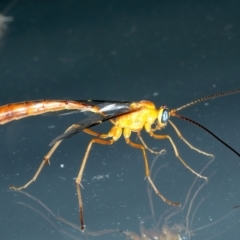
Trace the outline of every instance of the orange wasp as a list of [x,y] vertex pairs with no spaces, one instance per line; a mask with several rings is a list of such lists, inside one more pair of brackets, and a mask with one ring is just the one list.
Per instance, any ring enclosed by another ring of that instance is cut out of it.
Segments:
[[[158,108],[150,101],[131,102],[117,101],[87,100],[79,101],[51,100],[42,100],[10,104],[0,107],[0,124],[4,124],[14,120],[18,120],[22,118],[52,112],[65,111],[86,111],[94,113],[87,118],[69,127],[63,134],[59,136],[50,143],[51,149],[45,156],[37,171],[32,179],[24,185],[20,187],[9,187],[14,190],[20,190],[29,186],[32,182],[36,180],[44,165],[50,163],[49,160],[52,155],[61,142],[61,141],[74,135],[82,131],[95,137],[89,143],[82,161],[79,172],[76,179],[76,183],[79,206],[81,229],[84,230],[83,209],[83,205],[80,188],[82,177],[91,148],[94,143],[105,145],[111,145],[123,135],[127,144],[142,151],[144,159],[146,177],[149,183],[157,195],[165,202],[173,206],[180,206],[180,203],[171,201],[165,198],[158,190],[151,178],[146,151],[147,150],[155,154],[160,154],[163,150],[158,152],[154,151],[147,146],[141,136],[140,133],[143,128],[152,137],[156,139],[168,139],[172,146],[176,156],[184,166],[197,176],[207,180],[207,178],[196,172],[180,157],[176,146],[172,139],[169,135],[156,134],[155,132],[166,127],[168,122],[173,127],[179,138],[185,142],[190,148],[202,154],[212,157],[214,155],[201,151],[193,146],[183,137],[178,129],[169,118],[172,117],[177,117],[190,122],[202,128],[240,157],[240,154],[230,146],[219,138],[213,133],[198,123],[188,118],[181,116],[176,112],[200,102],[214,98],[228,95],[240,92],[240,89],[237,89],[204,97],[194,101],[175,109],[169,110],[165,105]],[[107,134],[101,134],[91,129],[92,127],[108,120],[114,125]],[[136,143],[130,140],[131,132],[136,132],[141,143]]]

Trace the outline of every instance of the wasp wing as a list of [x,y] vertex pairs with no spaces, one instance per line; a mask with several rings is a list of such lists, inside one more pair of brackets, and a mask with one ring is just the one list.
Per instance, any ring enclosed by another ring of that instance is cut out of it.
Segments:
[[74,125],[67,131],[53,140],[50,144],[50,146],[54,145],[56,142],[64,139],[69,138],[87,128],[90,128],[97,125],[114,118],[139,110],[140,109],[130,109],[129,107],[130,103],[121,103],[121,104],[114,102],[108,103],[110,102],[107,102],[96,105],[99,107],[101,113],[105,114],[104,115],[98,114],[92,114],[87,118],[83,120],[76,124],[72,124]]
[[[92,106],[94,106],[98,107],[99,111],[103,113],[108,115],[110,114],[121,113],[121,112],[126,110],[126,111],[130,109],[130,104],[131,106],[132,102],[109,101],[101,100],[77,100],[82,103],[86,103]],[[82,111],[84,111],[83,109]]]
[[75,101],[83,103],[88,103],[90,105],[97,105],[101,103],[106,104],[104,103],[108,104],[110,103],[123,104],[127,104],[131,103],[130,101],[126,101],[112,100],[95,100],[97,99],[93,100],[92,99],[90,100],[75,100]]
[[[74,100],[74,102],[77,102],[89,105],[90,106],[96,106],[99,110],[100,111],[106,114],[111,114],[111,112],[121,111],[121,110],[125,109],[129,109],[129,107],[132,102],[123,101],[103,100]],[[66,110],[61,110],[52,112],[48,112],[41,115],[43,116],[64,116],[79,113],[86,112],[92,112],[91,110],[85,109],[64,109]]]

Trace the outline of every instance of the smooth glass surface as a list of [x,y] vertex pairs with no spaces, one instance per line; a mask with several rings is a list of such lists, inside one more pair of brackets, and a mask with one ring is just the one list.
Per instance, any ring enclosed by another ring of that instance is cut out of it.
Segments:
[[[0,105],[23,101],[43,99],[98,99],[136,101],[146,99],[154,102],[156,106],[167,105],[169,109],[176,108],[199,98],[216,93],[240,88],[240,5],[239,1],[81,1],[74,0],[43,1],[18,0],[10,9],[6,8],[11,1],[0,1],[0,10],[4,16],[13,16],[14,22],[4,22],[7,26],[0,41]],[[150,201],[147,191],[148,188],[141,151],[128,146],[122,138],[111,146],[94,145],[89,157],[82,181],[82,194],[84,206],[84,218],[88,234],[84,234],[79,231],[79,214],[75,183],[82,159],[91,136],[81,133],[64,141],[52,157],[50,166],[45,166],[38,179],[25,190],[28,195],[8,190],[10,185],[21,186],[33,177],[44,156],[50,150],[49,143],[69,126],[84,118],[85,114],[74,114],[65,116],[37,116],[10,122],[0,126],[0,239],[6,240],[119,239],[135,236],[134,240],[143,239],[143,234],[148,235],[149,239],[165,239],[159,235],[177,224],[188,230],[190,237],[185,232],[181,232],[182,239],[239,239],[240,208],[233,212],[233,207],[240,204],[240,158],[202,129],[181,119],[171,118],[186,139],[197,148],[215,155],[215,159],[202,174],[211,178],[197,194],[198,189],[206,181],[199,179],[191,189],[195,176],[181,164],[175,156],[170,141],[153,139],[143,132],[142,136],[150,147],[156,150],[166,149],[167,153],[158,157],[152,170],[152,176],[156,185],[161,193],[170,200],[184,204],[189,189],[191,194],[183,211],[178,214],[169,215],[172,209],[152,192]],[[240,93],[196,104],[178,113],[198,122],[210,130],[240,153]],[[195,171],[200,172],[211,159],[192,150],[178,138],[170,124],[160,132],[171,136],[177,147],[181,156]],[[111,124],[107,122],[93,129],[105,133],[109,131]],[[157,156],[148,152],[147,154],[150,166]],[[136,135],[132,134],[131,141],[138,141]]]

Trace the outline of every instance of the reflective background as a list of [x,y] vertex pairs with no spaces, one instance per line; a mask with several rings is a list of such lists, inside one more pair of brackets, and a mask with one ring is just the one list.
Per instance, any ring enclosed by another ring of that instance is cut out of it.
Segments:
[[[179,1],[87,1],[35,1],[19,0],[9,9],[5,9],[12,1],[0,1],[0,10],[6,16],[14,17],[0,43],[0,104],[39,99],[102,99],[136,101],[147,99],[154,102],[158,106],[165,104],[172,109],[204,96],[228,90],[240,88],[240,32],[239,1]],[[85,235],[57,218],[59,215],[79,227],[79,212],[74,179],[77,175],[87,145],[91,138],[83,133],[64,141],[52,158],[50,166],[46,166],[36,181],[25,191],[38,200],[8,189],[9,185],[21,186],[32,177],[49,148],[48,144],[71,124],[79,121],[83,117],[80,113],[63,117],[55,116],[38,116],[11,122],[1,126],[0,173],[0,239],[8,240],[39,239],[127,239],[124,234],[118,233],[95,236]],[[147,193],[147,182],[144,178],[143,158],[141,152],[126,145],[125,140],[121,139],[111,146],[94,146],[85,170],[82,183],[83,187],[84,219],[88,230],[92,233],[111,229],[134,232],[140,236],[140,227],[142,220],[146,229],[152,228],[161,216],[170,207],[153,194],[154,217],[152,214]],[[192,215],[200,202],[201,203],[193,218],[191,239],[207,239],[213,237],[217,239],[239,239],[240,209],[230,215],[222,221],[216,222],[231,212],[233,207],[240,204],[240,158],[211,136],[197,127],[182,120],[172,119],[186,138],[195,146],[216,156],[215,160],[204,173],[207,177],[215,173],[197,196],[193,204]],[[239,128],[240,119],[239,108],[240,94],[203,102],[184,110],[180,113],[197,121],[208,128],[238,151],[240,151]],[[168,165],[158,172],[154,180],[160,191],[170,200],[184,203],[188,191],[195,178],[175,157],[172,147],[168,141],[152,139],[143,132],[143,137],[151,148],[168,150],[166,154],[158,157],[153,169],[152,174],[162,165]],[[211,160],[207,157],[192,151],[178,138],[169,125],[163,132],[172,136],[183,159],[198,172]],[[181,216],[175,215],[166,222],[168,226],[180,223],[184,224],[187,208]],[[95,129],[100,132],[107,132],[112,125],[105,123]],[[200,179],[193,189],[192,195],[204,181]],[[149,163],[157,156],[148,153]],[[48,210],[38,203],[42,201],[49,209]],[[212,226],[203,227],[215,222]],[[195,228],[201,229],[194,233]],[[133,142],[137,138],[132,136]],[[51,215],[50,210],[56,215]]]

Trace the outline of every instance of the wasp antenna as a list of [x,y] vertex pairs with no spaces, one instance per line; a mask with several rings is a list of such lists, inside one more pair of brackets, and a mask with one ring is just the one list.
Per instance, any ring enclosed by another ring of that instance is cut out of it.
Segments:
[[238,156],[240,157],[240,153],[239,153],[225,142],[222,140],[212,132],[208,129],[202,125],[193,120],[192,120],[188,118],[175,113],[172,115],[175,116],[189,122],[194,124],[201,128],[207,132],[220,142],[228,148]]
[[240,89],[235,89],[237,90],[232,90],[224,92],[211,95],[204,97],[201,98],[191,102],[187,104],[173,110],[173,111],[177,112],[175,111],[179,111],[185,108],[193,105],[197,103],[202,102],[206,100],[212,99],[213,98],[220,97],[232,94],[239,93],[240,91]]

